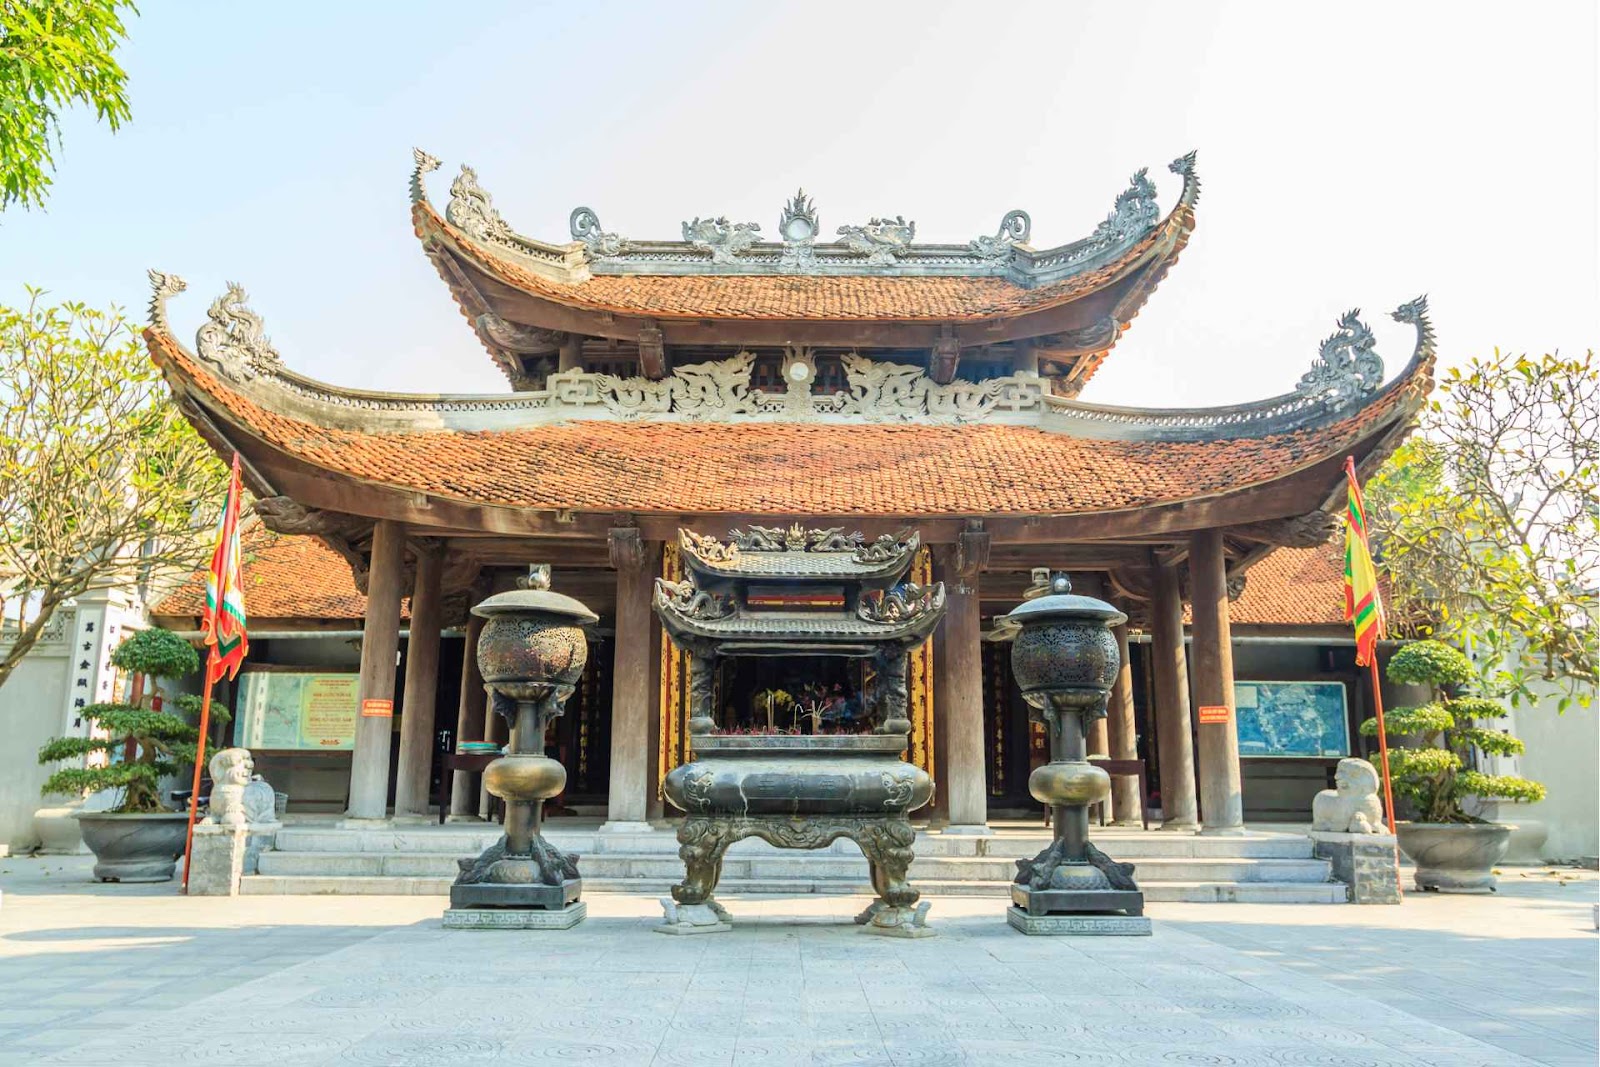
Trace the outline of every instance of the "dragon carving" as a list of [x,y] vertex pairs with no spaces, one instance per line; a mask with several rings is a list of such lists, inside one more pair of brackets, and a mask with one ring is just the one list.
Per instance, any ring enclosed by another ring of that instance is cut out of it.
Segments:
[[1375,339],[1371,331],[1361,319],[1359,309],[1351,309],[1338,319],[1338,330],[1323,341],[1311,368],[1295,386],[1295,393],[1311,399],[1321,399],[1336,407],[1347,405],[1376,390],[1382,381],[1384,366],[1381,357],[1374,351]]
[[944,600],[944,588],[942,583],[926,586],[910,582],[903,582],[888,591],[875,590],[863,595],[858,604],[857,615],[864,621],[883,624],[904,623],[941,608]]
[[756,223],[732,223],[725,217],[702,219],[698,217],[682,224],[683,240],[695,248],[711,254],[713,263],[734,263],[738,254],[745,251],[758,241],[761,227]]
[[687,529],[680,529],[680,538],[683,548],[705,562],[734,562],[739,559],[740,547],[736,544],[726,544],[708,535],[703,535]]
[[1003,263],[1009,259],[1014,245],[1027,243],[1031,234],[1031,218],[1024,210],[1014,210],[1007,213],[1003,218],[998,231],[994,236],[981,236],[969,242],[969,251],[975,256],[991,263]]
[[451,198],[446,209],[446,220],[470,237],[480,240],[509,236],[510,228],[493,205],[491,195],[479,185],[475,169],[463,163],[460,173],[452,183],[450,189]]
[[676,582],[663,578],[655,578],[655,593],[657,604],[666,606],[682,618],[697,620],[715,620],[725,618],[734,613],[735,605],[732,597],[699,589],[690,575]]
[[282,360],[265,335],[262,318],[246,306],[247,294],[240,284],[230,282],[226,292],[214,300],[207,312],[208,320],[197,331],[196,348],[199,355],[227,372],[234,372],[247,380],[259,374],[269,376],[283,370]]
[[860,546],[855,549],[854,562],[865,564],[887,563],[896,559],[902,554],[916,548],[917,540],[914,534],[908,539],[892,534],[882,534],[870,544]]
[[858,255],[865,255],[868,265],[893,265],[900,255],[907,251],[915,237],[916,227],[914,222],[908,222],[900,215],[893,219],[873,217],[866,225],[848,225],[839,227],[837,233],[845,246]]
[[582,243],[587,258],[592,261],[618,256],[628,248],[628,242],[617,234],[603,231],[597,215],[591,208],[580,206],[572,212],[569,221],[569,228],[572,238]]
[[843,527],[835,527],[822,530],[811,530],[808,535],[808,550],[814,552],[838,552],[853,551],[863,544],[864,538],[861,532],[845,533]]

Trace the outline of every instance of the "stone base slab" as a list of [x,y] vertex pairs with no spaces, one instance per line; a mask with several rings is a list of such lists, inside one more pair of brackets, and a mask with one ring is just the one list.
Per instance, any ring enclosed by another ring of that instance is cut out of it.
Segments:
[[729,932],[734,929],[728,911],[713,899],[701,904],[681,904],[669,898],[662,898],[660,902],[664,913],[664,922],[652,928],[655,932],[679,936]]
[[1031,915],[1016,906],[1007,908],[1006,916],[1008,925],[1026,935],[1039,936],[1148,936],[1152,934],[1151,919],[1142,916],[1104,915]]
[[587,914],[587,903],[577,901],[560,910],[501,908],[452,908],[445,911],[443,918],[444,929],[481,930],[523,930],[536,929],[553,930],[570,929],[584,920]]
[[538,883],[459,883],[452,885],[450,892],[451,906],[456,909],[495,908],[526,909],[540,909],[552,912],[559,911],[578,901],[581,894],[582,879],[567,879],[557,886]]
[[1400,905],[1402,898],[1400,890],[1395,837],[1388,834],[1360,834],[1312,830],[1309,834],[1316,857],[1330,862],[1333,877],[1347,886],[1350,903]]

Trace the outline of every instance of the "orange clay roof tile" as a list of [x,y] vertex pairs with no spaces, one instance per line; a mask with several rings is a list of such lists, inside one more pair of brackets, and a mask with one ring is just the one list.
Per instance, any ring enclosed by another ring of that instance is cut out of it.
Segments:
[[[313,619],[360,620],[365,614],[366,598],[356,588],[349,563],[316,537],[279,535],[252,521],[241,534],[243,589],[247,616],[252,620],[300,618]],[[158,616],[199,617],[205,611],[205,569],[198,570],[156,604],[151,613]],[[402,613],[408,615],[408,602],[402,602]]]
[[1202,497],[1274,479],[1337,453],[1391,420],[1407,393],[1402,389],[1328,426],[1262,437],[1195,442],[1085,439],[1028,427],[1004,425],[883,425],[654,423],[586,420],[496,431],[357,432],[319,425],[270,411],[218,379],[162,331],[145,332],[154,357],[208,394],[228,419],[303,462],[365,481],[458,500],[528,508],[603,511],[869,515],[1062,514],[1117,510]]
[[[414,206],[414,228],[420,239],[439,234],[457,254],[491,276],[526,293],[571,306],[658,317],[848,321],[871,320],[975,320],[1013,315],[1061,304],[1096,290],[1138,266],[1161,241],[1171,241],[1171,227],[1192,227],[1192,213],[1179,211],[1112,262],[1077,275],[1031,289],[1000,277],[899,276],[643,275],[596,275],[581,283],[563,283],[523,267],[512,253],[487,248],[462,234],[425,202]],[[1184,229],[1165,255],[1174,258],[1188,236]]]

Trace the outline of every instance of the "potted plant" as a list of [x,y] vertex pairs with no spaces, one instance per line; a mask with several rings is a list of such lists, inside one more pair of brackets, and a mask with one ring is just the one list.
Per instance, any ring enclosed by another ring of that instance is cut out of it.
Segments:
[[[1504,857],[1513,827],[1468,815],[1461,803],[1469,797],[1529,801],[1542,800],[1546,792],[1541,784],[1515,776],[1487,774],[1473,767],[1476,755],[1511,755],[1523,752],[1523,743],[1508,733],[1482,724],[1506,717],[1506,709],[1496,701],[1465,693],[1475,676],[1470,660],[1460,651],[1436,640],[1412,642],[1398,650],[1390,660],[1386,674],[1393,683],[1427,685],[1433,697],[1421,706],[1397,708],[1385,718],[1388,734],[1416,738],[1416,746],[1390,749],[1393,792],[1411,803],[1415,818],[1397,824],[1398,846],[1416,864],[1415,883],[1419,889],[1462,892],[1493,891],[1497,882],[1492,868]],[[1376,720],[1368,720],[1361,725],[1362,734],[1376,734]]]
[[45,764],[103,754],[107,762],[93,766],[71,766],[55,771],[42,786],[42,793],[85,793],[108,789],[121,789],[120,801],[106,811],[76,813],[85,843],[97,857],[93,875],[103,881],[153,882],[171,880],[185,841],[186,815],[163,802],[160,792],[161,780],[193,764],[199,730],[181,715],[163,710],[163,691],[154,683],[145,696],[142,677],[176,679],[199,670],[199,658],[189,643],[171,632],[154,627],[134,634],[112,653],[112,663],[135,677],[128,703],[94,703],[81,711],[103,736],[55,738],[39,750],[39,762]]

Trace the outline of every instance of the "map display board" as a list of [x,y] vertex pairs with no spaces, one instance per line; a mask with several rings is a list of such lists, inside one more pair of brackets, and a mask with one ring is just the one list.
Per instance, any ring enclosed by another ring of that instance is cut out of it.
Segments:
[[1346,690],[1343,683],[1335,681],[1235,681],[1235,694],[1239,751],[1241,756],[1308,757],[1346,756],[1351,754]]
[[253,750],[296,750],[347,751],[353,749],[359,709],[359,675],[351,673],[326,673],[275,671],[246,671],[239,676],[239,724],[235,735],[240,745]]

